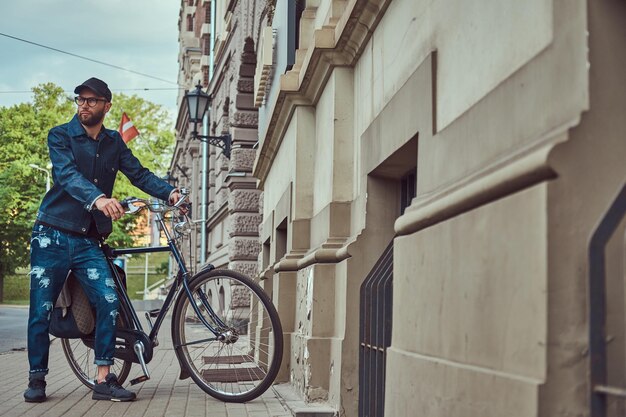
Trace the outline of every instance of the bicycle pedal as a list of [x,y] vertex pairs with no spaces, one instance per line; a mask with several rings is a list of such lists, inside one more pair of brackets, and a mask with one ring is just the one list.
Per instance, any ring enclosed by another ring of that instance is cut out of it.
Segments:
[[159,308],[151,310],[145,313],[151,316],[149,317],[156,318],[160,313],[161,309],[157,309]]
[[144,375],[142,375],[130,381],[130,384],[133,385],[144,382],[150,379],[148,376]]
[[136,341],[133,347],[134,351],[143,371],[143,375],[131,381],[131,385],[148,380],[150,377],[149,371],[148,371],[144,357],[145,348],[141,341]]

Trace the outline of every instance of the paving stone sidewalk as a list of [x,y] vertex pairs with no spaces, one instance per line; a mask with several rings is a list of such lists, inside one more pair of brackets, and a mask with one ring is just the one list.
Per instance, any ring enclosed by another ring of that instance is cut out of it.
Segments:
[[[25,403],[22,396],[27,384],[28,366],[27,353],[23,351],[14,351],[0,354],[0,417],[33,417],[82,416],[139,417],[178,416],[199,417],[289,417],[293,415],[284,407],[283,402],[273,389],[268,390],[265,394],[253,401],[245,404],[224,403],[214,399],[206,394],[189,379],[182,381],[178,379],[180,368],[172,348],[169,320],[165,320],[160,332],[160,345],[156,348],[154,357],[148,366],[151,373],[151,380],[129,388],[139,396],[136,401],[124,403],[91,400],[91,390],[81,384],[71,371],[63,353],[60,341],[55,339],[51,344],[50,369],[47,379],[47,390],[48,400],[40,404]],[[139,365],[133,364],[128,381],[134,378],[141,373]]]

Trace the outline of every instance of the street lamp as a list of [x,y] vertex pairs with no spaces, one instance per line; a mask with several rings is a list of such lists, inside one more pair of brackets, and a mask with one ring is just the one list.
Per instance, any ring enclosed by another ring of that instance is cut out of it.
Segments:
[[[47,193],[50,189],[50,171],[47,169],[42,168],[35,164],[29,164],[29,167],[45,172],[46,176],[46,191]],[[51,166],[48,166],[48,168],[51,168]]]
[[202,122],[203,115],[208,112],[208,123],[210,126],[210,108],[212,97],[203,91],[199,82],[193,91],[186,93],[184,98],[187,102],[187,107],[190,123],[193,123],[193,130],[191,133],[191,137],[218,147],[224,151],[224,155],[228,158],[230,158],[231,145],[231,134],[226,134],[219,136],[209,136],[199,135],[197,131],[197,124]]

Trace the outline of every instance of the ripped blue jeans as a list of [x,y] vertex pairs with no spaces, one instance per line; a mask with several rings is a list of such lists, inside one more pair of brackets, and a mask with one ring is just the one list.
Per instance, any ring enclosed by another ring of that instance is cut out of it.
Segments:
[[48,364],[50,339],[48,334],[51,312],[70,270],[74,272],[96,312],[95,333],[95,365],[112,365],[115,346],[115,323],[118,313],[119,302],[112,274],[97,239],[68,234],[50,227],[37,224],[33,230],[31,240],[30,303],[28,326],[28,356],[31,374],[45,375],[48,371]]

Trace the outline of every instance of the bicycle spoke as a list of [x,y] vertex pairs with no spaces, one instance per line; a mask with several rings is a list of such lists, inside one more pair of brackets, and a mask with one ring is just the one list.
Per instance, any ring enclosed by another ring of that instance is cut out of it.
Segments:
[[[199,324],[195,311],[187,298],[177,310],[176,343],[183,353],[183,361],[200,387],[208,393],[220,399],[228,401],[247,401],[259,395],[270,386],[278,370],[282,353],[282,334],[275,310],[269,301],[264,301],[260,298],[261,288],[251,289],[255,284],[233,271],[214,271],[204,274],[206,279],[195,278],[195,282],[191,282],[193,299],[206,320],[215,325],[215,330],[219,333],[216,338],[204,325]],[[218,317],[211,316],[209,309]],[[272,308],[271,315],[267,308]]]
[[[97,365],[93,364],[94,351],[80,339],[61,339],[62,348],[70,367],[81,383],[90,388],[93,388],[97,373]],[[116,374],[120,383],[123,383],[129,374],[132,362],[115,359],[110,371]]]
[[214,341],[218,340],[214,337],[210,338],[201,339],[196,341],[194,341],[187,342],[184,344],[179,345],[181,346],[188,346],[209,341]]

